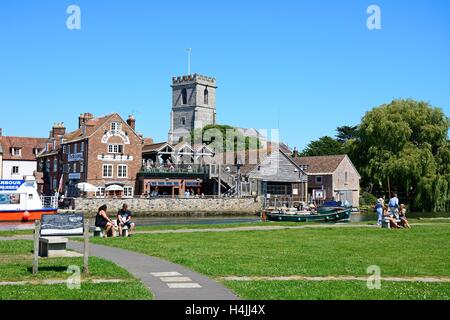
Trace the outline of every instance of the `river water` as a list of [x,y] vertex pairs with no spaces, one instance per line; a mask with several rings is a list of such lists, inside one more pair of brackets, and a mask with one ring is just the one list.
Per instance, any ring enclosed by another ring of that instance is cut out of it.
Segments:
[[[207,217],[203,216],[193,217],[138,217],[134,218],[135,223],[140,226],[178,225],[209,224],[228,224],[252,222],[260,221],[260,218],[256,216],[219,216],[213,216]],[[0,231],[15,230],[28,230],[33,229],[35,223],[0,222]],[[376,214],[370,212],[368,213],[354,213],[351,217],[351,222],[363,222],[376,221]],[[409,213],[406,215],[410,218],[450,218],[450,213]]]

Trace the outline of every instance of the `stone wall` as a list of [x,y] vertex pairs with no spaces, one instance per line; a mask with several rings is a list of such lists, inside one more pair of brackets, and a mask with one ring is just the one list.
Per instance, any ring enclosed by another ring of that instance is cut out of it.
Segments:
[[142,216],[184,216],[207,215],[252,215],[258,212],[262,209],[262,202],[257,198],[250,198],[236,199],[232,198],[210,199],[191,198],[185,199],[166,198],[142,199],[138,198],[122,200],[114,199],[74,199],[74,210],[95,214],[100,206],[104,204],[108,205],[108,212],[111,214],[116,213],[124,203],[128,204],[129,208],[135,215]]

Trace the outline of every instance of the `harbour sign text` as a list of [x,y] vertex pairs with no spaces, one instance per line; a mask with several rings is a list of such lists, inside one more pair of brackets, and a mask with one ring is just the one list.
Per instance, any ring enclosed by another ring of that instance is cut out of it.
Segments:
[[17,190],[20,186],[24,184],[24,180],[0,180],[0,191],[13,191]]

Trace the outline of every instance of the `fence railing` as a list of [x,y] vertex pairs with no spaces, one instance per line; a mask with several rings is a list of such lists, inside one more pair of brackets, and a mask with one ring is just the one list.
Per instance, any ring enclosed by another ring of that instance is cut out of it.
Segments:
[[55,196],[41,196],[41,202],[44,209],[49,209],[58,208],[58,198]]

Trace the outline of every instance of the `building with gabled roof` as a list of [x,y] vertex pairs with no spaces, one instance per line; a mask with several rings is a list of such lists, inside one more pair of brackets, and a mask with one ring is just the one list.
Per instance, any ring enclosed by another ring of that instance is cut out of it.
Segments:
[[104,116],[96,117],[90,113],[85,113],[80,115],[78,123],[78,129],[67,134],[65,128],[55,132],[55,126],[48,140],[47,147],[39,156],[40,162],[40,167],[43,172],[46,185],[45,191],[50,194],[57,190],[69,197],[75,197],[80,195],[79,183],[85,183],[96,188],[96,192],[88,191],[98,197],[108,196],[113,197],[133,197],[136,187],[136,177],[142,163],[142,147],[145,140],[135,130],[136,119],[130,115],[126,122],[117,112]]
[[[24,176],[36,176],[37,170],[37,155],[44,149],[46,140],[45,138],[24,137],[6,136],[0,135],[0,179],[9,180],[20,180],[24,178]],[[42,187],[42,185],[38,183],[38,187]]]
[[353,163],[347,155],[332,155],[330,156],[302,157],[293,157],[293,161],[307,172],[308,176],[308,188],[313,200],[319,203],[330,200],[347,202],[355,207],[359,207],[360,181],[361,177]]

